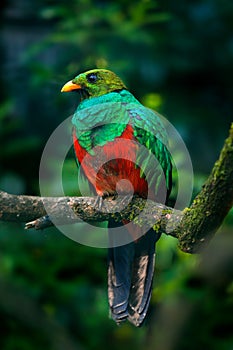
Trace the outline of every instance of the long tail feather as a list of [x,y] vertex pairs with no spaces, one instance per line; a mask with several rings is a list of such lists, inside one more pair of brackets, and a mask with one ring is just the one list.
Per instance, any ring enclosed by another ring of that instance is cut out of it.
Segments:
[[[127,319],[136,326],[140,326],[144,320],[149,306],[151,295],[154,270],[155,248],[155,243],[158,238],[153,230],[149,230],[148,232],[136,241],[119,247],[109,248],[108,282],[109,303],[112,317],[118,324]],[[110,244],[113,243],[115,236],[110,232],[109,234]],[[129,234],[125,228],[125,235]]]
[[133,242],[124,246],[109,249],[109,256],[108,279],[108,285],[109,303],[113,319],[118,323],[122,322],[129,316],[128,311],[128,302],[130,293],[131,281],[131,269],[134,256],[134,251]]
[[131,286],[130,295],[128,308],[129,310],[129,321],[136,325],[136,326],[140,326],[143,322],[147,313],[151,297],[153,278],[154,273],[155,251],[156,233],[152,230],[150,230],[138,241],[134,245],[135,249],[134,260],[133,264]]

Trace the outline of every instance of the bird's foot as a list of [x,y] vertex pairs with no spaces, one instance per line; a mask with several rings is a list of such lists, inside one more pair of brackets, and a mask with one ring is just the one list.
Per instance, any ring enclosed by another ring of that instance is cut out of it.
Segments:
[[122,207],[124,208],[129,205],[129,204],[131,201],[133,197],[131,194],[127,194],[129,195],[119,196],[119,202],[120,206],[124,206]]
[[131,194],[118,196],[120,195],[117,194],[106,194],[102,195],[97,195],[93,205],[93,208],[98,211],[103,211],[105,210],[104,199],[112,200],[112,201],[116,200],[118,201],[118,205],[121,209],[119,210],[121,210],[128,206],[131,201],[133,197]]
[[103,196],[97,195],[97,196],[95,200],[93,205],[94,209],[98,211],[103,211],[101,210],[105,207],[104,206]]

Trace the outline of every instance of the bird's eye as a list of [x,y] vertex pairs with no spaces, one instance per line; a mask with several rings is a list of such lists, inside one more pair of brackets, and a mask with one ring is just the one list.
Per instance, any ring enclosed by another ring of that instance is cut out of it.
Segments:
[[87,78],[88,82],[93,83],[95,83],[97,80],[97,75],[93,73],[92,73],[88,75],[87,74]]

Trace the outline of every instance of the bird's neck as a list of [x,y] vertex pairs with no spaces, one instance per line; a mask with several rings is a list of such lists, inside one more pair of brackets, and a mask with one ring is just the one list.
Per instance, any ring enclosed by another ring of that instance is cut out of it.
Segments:
[[124,89],[107,93],[97,97],[90,97],[81,101],[78,107],[78,110],[81,110],[85,108],[90,108],[90,107],[98,104],[119,102],[126,103],[139,103],[139,102],[128,90]]

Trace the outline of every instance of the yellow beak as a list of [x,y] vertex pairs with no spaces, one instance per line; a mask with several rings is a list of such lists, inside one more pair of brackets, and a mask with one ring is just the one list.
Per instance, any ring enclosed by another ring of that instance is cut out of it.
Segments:
[[62,87],[61,92],[68,92],[74,90],[81,89],[81,85],[77,84],[75,84],[71,81],[69,81]]

